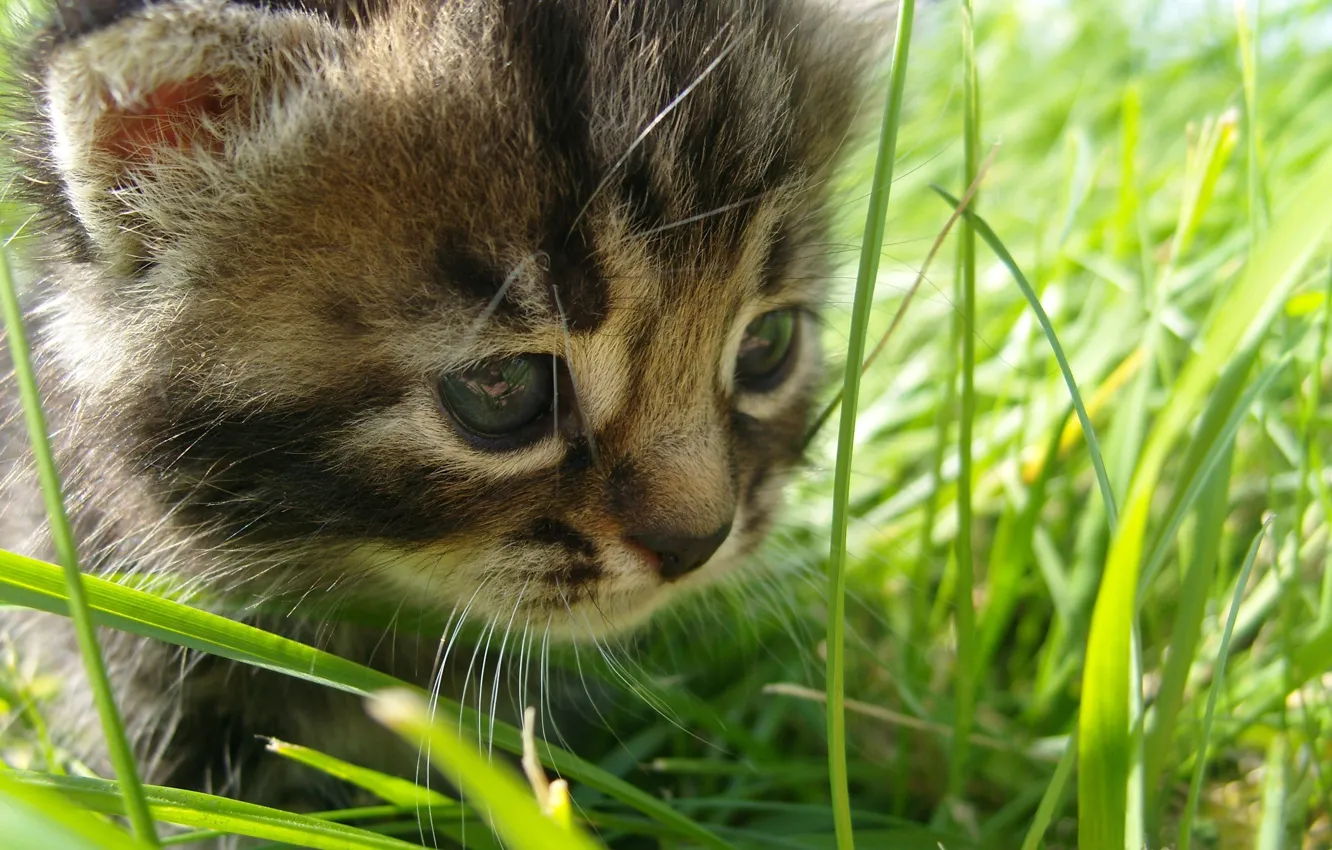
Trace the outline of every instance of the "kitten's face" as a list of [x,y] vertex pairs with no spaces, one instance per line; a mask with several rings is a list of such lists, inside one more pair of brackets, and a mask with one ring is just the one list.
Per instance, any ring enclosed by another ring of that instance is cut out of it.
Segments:
[[280,570],[310,585],[347,572],[390,598],[589,633],[631,625],[678,591],[734,567],[768,531],[782,482],[799,457],[819,363],[813,312],[820,298],[821,189],[851,114],[856,62],[814,11],[784,0],[699,2],[547,0],[378,5],[354,20],[196,0],[155,6],[60,43],[49,54],[42,105],[63,200],[67,256],[52,319],[56,344],[89,408],[117,417],[114,446],[176,528],[199,532],[215,547],[302,554]]

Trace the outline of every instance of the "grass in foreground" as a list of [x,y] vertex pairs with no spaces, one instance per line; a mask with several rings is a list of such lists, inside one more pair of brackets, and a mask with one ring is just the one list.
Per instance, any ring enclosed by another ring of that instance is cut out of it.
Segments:
[[[883,258],[868,336],[871,346],[889,323],[950,208],[929,185],[962,195],[979,147],[995,149],[977,206],[974,303],[955,294],[969,262],[941,254],[899,328],[862,382],[850,483],[844,668],[850,815],[858,847],[959,848],[1316,847],[1332,845],[1328,672],[1332,667],[1332,601],[1326,344],[1332,277],[1326,234],[1332,207],[1332,14],[1321,3],[1287,3],[1241,25],[1230,7],[1164,15],[1076,0],[1047,7],[977,5],[974,88],[966,83],[960,10],[930,5],[916,21]],[[788,526],[765,560],[787,574],[669,619],[628,649],[642,686],[668,717],[626,692],[603,708],[614,734],[577,742],[579,760],[555,754],[588,831],[612,846],[835,847],[821,685],[833,442],[830,430],[814,447],[815,468],[799,483]],[[314,819],[150,787],[148,807],[162,821],[319,847],[401,847],[465,835],[468,846],[493,846],[479,811],[437,799],[424,832],[408,789],[362,774],[386,806]],[[332,686],[366,693],[390,684],[355,668],[144,596],[95,583],[89,601],[124,626],[316,677]],[[112,786],[42,771],[6,774],[0,803],[36,825],[80,836],[88,818],[68,810],[119,811]],[[28,698],[51,684],[15,662],[0,693],[15,715],[1,749],[14,767],[62,764]],[[1044,305],[1104,456],[1104,490],[1049,342],[998,247]],[[0,570],[0,597],[20,605],[59,606],[60,571],[10,558]],[[842,246],[848,276],[859,248],[874,152],[867,150],[846,176]],[[830,304],[829,349],[847,350],[848,304]],[[578,666],[613,691],[618,674],[584,654]],[[959,435],[971,434],[969,489],[959,484]],[[964,142],[964,112],[975,89],[977,138]],[[518,730],[499,727],[495,744],[517,750]],[[975,363],[963,405],[964,339]],[[90,847],[136,846],[94,836]]]

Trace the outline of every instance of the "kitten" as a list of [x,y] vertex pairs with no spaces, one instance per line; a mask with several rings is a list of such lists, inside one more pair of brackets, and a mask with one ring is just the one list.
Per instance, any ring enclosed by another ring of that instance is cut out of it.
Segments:
[[[285,612],[322,599],[346,609],[411,606],[543,639],[593,639],[634,627],[660,607],[735,568],[764,539],[801,450],[820,369],[815,311],[822,300],[828,179],[861,98],[860,80],[881,27],[811,0],[366,0],[362,5],[214,0],[90,0],[57,7],[54,23],[34,34],[12,147],[23,194],[39,210],[35,281],[25,295],[30,328],[86,570],[165,581],[204,603],[250,605],[252,621],[430,686],[442,632],[303,623]],[[258,756],[257,733],[286,738],[384,769],[411,771],[415,756],[389,744],[349,696],[119,633],[103,632],[115,685],[148,781],[225,791],[272,805],[325,806],[310,772]],[[35,615],[16,630],[22,649],[66,676],[54,722],[96,770],[108,770],[66,622]],[[3,546],[51,558],[10,391]],[[276,615],[253,610],[276,597],[291,601]]]

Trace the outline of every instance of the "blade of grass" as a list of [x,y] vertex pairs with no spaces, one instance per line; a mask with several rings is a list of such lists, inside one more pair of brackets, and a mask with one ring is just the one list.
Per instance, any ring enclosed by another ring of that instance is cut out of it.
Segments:
[[[961,392],[960,396],[955,550],[954,615],[956,650],[954,733],[949,766],[948,796],[953,803],[961,800],[967,782],[970,733],[974,721],[976,677],[975,665],[977,640],[974,603],[974,568],[972,538],[973,457],[973,435],[975,416],[976,275],[975,236],[973,216],[968,214],[959,233],[961,273]],[[972,0],[962,0],[962,10],[964,186],[975,183],[979,170],[980,148],[980,107],[975,50],[975,24]],[[968,213],[977,207],[973,196]]]
[[[1095,430],[1085,406],[1068,362],[1053,326],[1037,295],[1002,242],[984,220],[970,210],[965,210],[964,214],[1015,279],[1037,317],[1062,373],[1083,432],[1101,493],[1108,523],[1113,533],[1117,520],[1117,508]],[[1038,809],[1038,816],[1024,842],[1024,849],[1038,845],[1061,798],[1076,758],[1076,748],[1071,740],[1069,746],[1061,761],[1050,786]],[[938,186],[931,187],[955,208],[960,206],[957,200]]]
[[[145,786],[145,795],[154,817],[163,822],[267,840],[286,842],[318,850],[404,850],[418,846],[393,838],[334,822],[203,793],[156,786]],[[40,773],[15,771],[6,775],[17,781],[36,788],[53,790],[93,811],[118,815],[124,810],[117,782],[84,777],[57,777]]]
[[157,839],[143,796],[132,749],[125,732],[106,670],[84,589],[75,538],[65,509],[60,479],[50,442],[39,389],[23,325],[22,314],[14,285],[6,251],[0,246],[0,303],[11,360],[30,439],[33,457],[45,503],[50,534],[63,571],[68,594],[70,614],[100,720],[107,750],[126,797],[126,812],[135,835],[145,844],[155,847]]
[[1179,592],[1179,606],[1174,616],[1168,654],[1153,708],[1153,722],[1149,728],[1146,747],[1145,785],[1154,804],[1148,814],[1153,824],[1160,824],[1165,795],[1159,794],[1163,771],[1174,750],[1175,729],[1202,630],[1208,596],[1215,574],[1227,506],[1233,447],[1231,442],[1225,450],[1220,465],[1206,477],[1202,498],[1197,510],[1193,534],[1194,546]]
[[4,772],[0,772],[0,822],[3,826],[5,847],[11,850],[145,850],[149,847],[106,821],[79,807],[51,791],[27,786],[8,778]]
[[[1036,316],[1047,339],[1065,382],[1081,426],[1112,531],[1116,526],[1118,513],[1096,432],[1083,401],[1065,353],[1051,322],[1036,293],[1007,249],[985,220],[970,210],[964,210],[963,214],[974,226],[975,230],[1005,266],[1023,293]],[[939,186],[930,187],[954,208],[958,208],[958,200]]]
[[[403,808],[393,805],[378,805],[326,811],[312,813],[311,816],[322,820],[339,822],[390,817],[404,813]],[[193,843],[225,837],[227,833],[214,830],[193,830],[162,838],[161,843],[164,847]]]
[[[1175,535],[1211,474],[1213,464],[1219,461],[1226,442],[1225,435],[1238,429],[1239,421],[1256,398],[1256,394],[1245,386],[1260,349],[1255,343],[1239,352],[1227,365],[1211,395],[1180,466],[1179,481],[1185,484],[1173,494],[1163,522],[1148,548],[1149,554],[1141,571],[1139,595],[1151,584],[1173,547]],[[1264,377],[1268,382],[1277,376],[1267,373]],[[1289,352],[1281,362],[1288,362]]]
[[1232,109],[1217,118],[1208,118],[1201,126],[1195,145],[1191,145],[1186,170],[1186,187],[1171,245],[1168,265],[1159,284],[1157,297],[1163,305],[1171,293],[1171,285],[1179,264],[1189,249],[1203,217],[1210,207],[1217,183],[1238,141],[1237,117]]
[[1186,363],[1146,441],[1107,560],[1093,614],[1084,667],[1079,740],[1079,847],[1085,850],[1121,850],[1124,846],[1130,737],[1129,716],[1129,637],[1136,613],[1138,583],[1150,509],[1165,461],[1226,362],[1252,337],[1263,334],[1332,224],[1321,212],[1332,189],[1332,156],[1326,156],[1309,174],[1287,210],[1252,255],[1242,279],[1217,306],[1197,353]]
[[[1173,743],[1175,725],[1201,633],[1203,611],[1212,570],[1198,559],[1216,558],[1224,521],[1229,473],[1229,458],[1242,422],[1255,401],[1274,383],[1294,358],[1304,332],[1287,341],[1285,351],[1246,388],[1245,384],[1260,348],[1255,341],[1230,362],[1213,391],[1180,467],[1177,480],[1185,486],[1176,492],[1143,569],[1139,585],[1140,601],[1171,550],[1175,535],[1190,510],[1201,500],[1194,532],[1195,546],[1180,594],[1182,600],[1174,618],[1169,656],[1162,674],[1154,706],[1154,719],[1146,745],[1146,786],[1149,791],[1158,785]],[[1157,795],[1158,807],[1166,801]]]
[[[288,675],[361,696],[396,687],[408,687],[404,682],[372,669],[239,622],[91,576],[83,576],[89,603],[97,623]],[[722,848],[729,846],[706,828],[685,817],[660,800],[567,751],[545,743],[539,748],[546,764],[567,777],[610,796],[671,828],[675,833],[709,847]],[[68,616],[67,595],[57,566],[0,550],[0,603],[15,604]],[[516,755],[522,752],[521,735],[514,726],[496,721],[493,736],[495,745]],[[476,711],[436,696],[437,711],[451,713],[473,727],[479,718]]]
[[[1142,599],[1149,584],[1167,557],[1174,537],[1188,512],[1200,501],[1194,532],[1195,547],[1180,590],[1181,602],[1174,618],[1169,655],[1158,686],[1152,723],[1146,745],[1145,779],[1148,792],[1159,787],[1173,743],[1174,732],[1202,628],[1204,608],[1222,534],[1229,478],[1229,458],[1242,421],[1253,404],[1278,378],[1295,355],[1301,335],[1288,342],[1286,350],[1245,390],[1244,385],[1259,348],[1252,344],[1229,364],[1212,393],[1180,468],[1179,481],[1186,484],[1173,499],[1152,552],[1143,566],[1138,599]],[[1165,799],[1158,794],[1156,810],[1148,815],[1158,823]],[[1213,559],[1212,568],[1204,561]]]
[[[1332,263],[1329,264],[1325,277],[1324,298],[1310,372],[1316,379],[1310,380],[1303,424],[1306,466],[1311,470],[1323,469],[1323,447],[1315,437],[1317,430],[1316,421],[1322,394],[1322,381],[1316,378],[1327,355],[1329,334],[1332,330]],[[1332,624],[1332,566],[1325,562],[1319,600],[1318,618],[1320,624]],[[1315,492],[1311,494],[1322,502],[1327,513],[1327,487],[1319,475],[1311,484],[1306,477],[1304,485],[1313,488]]]
[[[959,207],[952,212],[939,232],[916,273],[912,284],[907,290],[887,329],[880,337],[875,346],[865,358],[861,368],[862,376],[868,371],[876,359],[880,356],[897,329],[927,276],[929,268],[953,227],[979,188],[998,148],[997,143],[991,149],[979,172],[962,197]],[[805,442],[806,448],[841,404],[845,389],[840,389],[820,414],[806,434]]]
[[883,117],[854,298],[845,369],[834,478],[832,524],[828,573],[829,601],[826,666],[827,722],[830,787],[839,850],[852,850],[854,843],[847,773],[844,706],[844,650],[846,558],[850,480],[861,372],[874,286],[878,272],[890,195],[914,14],[914,0],[903,0],[899,8],[888,95]]
[[1140,134],[1141,100],[1140,88],[1135,82],[1125,87],[1122,95],[1120,115],[1121,156],[1119,176],[1118,204],[1114,215],[1115,253],[1122,256],[1127,253],[1137,235],[1139,212],[1138,172],[1136,160]]
[[404,779],[352,764],[310,748],[270,738],[266,740],[268,751],[347,782],[363,789],[385,801],[406,808],[438,808],[456,810],[459,805],[457,801],[438,792]]
[[564,829],[543,813],[529,790],[511,771],[490,762],[479,752],[475,742],[465,741],[432,721],[432,713],[426,701],[411,691],[393,690],[376,696],[368,705],[371,715],[409,741],[420,745],[431,760],[477,808],[507,845],[518,850],[543,850],[555,846],[569,850],[595,850],[599,845],[572,822]]
[[[1289,796],[1287,770],[1288,739],[1286,733],[1278,732],[1273,738],[1268,748],[1263,789],[1262,815],[1255,844],[1255,850],[1282,850],[1286,845],[1286,802]],[[1188,850],[1182,846],[1179,850]]]
[[1076,761],[1077,753],[1076,738],[1071,736],[1034,815],[1032,824],[1024,839],[1021,850],[1038,850],[1064,796]]
[[[861,370],[862,377],[886,347],[926,278],[930,266],[954,225],[978,188],[993,161],[998,145],[994,145],[990,151],[977,176],[961,199],[958,209],[954,209],[937,235],[888,327],[864,361]],[[937,492],[930,500],[921,524],[919,556],[909,584],[918,596],[926,581],[924,577],[932,548],[930,539],[938,504]],[[928,602],[921,602],[907,607],[907,621],[904,628],[907,638],[907,663],[913,669],[907,673],[907,679],[914,679],[914,649],[924,641],[920,632],[926,618],[919,613],[928,607]],[[842,402],[844,389],[839,389],[836,395],[823,410],[805,436],[806,447],[820,431]],[[903,809],[906,799],[906,780],[910,770],[904,763],[894,772],[897,778],[896,809]],[[939,482],[942,461],[943,431],[940,427],[941,438],[935,450],[932,465],[934,482]],[[904,756],[907,751],[904,738],[900,751]]]
[[[1141,687],[1132,687],[1129,691],[1130,754],[1131,758],[1127,780],[1127,801],[1125,819],[1125,850],[1141,850],[1148,846],[1145,837],[1145,779],[1144,728],[1144,701]],[[1141,682],[1143,673],[1141,639],[1141,631],[1136,622],[1131,632],[1130,678],[1132,682]]]
[[[450,838],[450,843],[414,844],[413,847],[455,847],[467,850],[508,850],[479,820],[468,821],[464,820],[441,820],[432,822],[436,835]],[[389,836],[402,836],[421,841],[421,822],[414,818],[376,825],[370,830],[377,834]],[[292,845],[285,843],[266,843],[245,848],[245,850],[292,850]],[[625,819],[635,823],[648,823],[660,830],[660,825],[654,822],[635,819]]]
[[987,572],[988,598],[980,621],[978,643],[978,669],[984,669],[997,652],[1018,603],[1022,581],[1033,567],[1040,570],[1034,547],[1034,533],[1038,518],[1046,504],[1048,480],[1056,470],[1062,424],[1073,419],[1071,406],[1052,431],[1044,453],[1036,462],[1038,471],[1026,492],[1026,502],[1020,512],[1007,513],[1001,518],[992,544]]
[[[917,556],[909,578],[913,602],[905,608],[906,621],[903,627],[907,649],[904,655],[906,680],[917,680],[920,666],[918,649],[924,642],[923,632],[929,603],[924,590],[933,547],[932,534],[938,507],[944,449],[947,437],[945,409],[950,405],[940,405],[940,412],[936,417],[936,432],[938,436],[931,455],[930,471],[933,485],[920,526]],[[865,360],[862,375],[884,349],[925,279],[929,268],[960,215],[960,210],[954,210],[937,236],[920,267],[913,282],[886,331]],[[900,814],[905,811],[909,768],[905,761],[908,751],[906,733],[903,729],[899,734],[899,765],[895,768],[894,811]],[[964,194],[960,206],[965,208],[983,180],[997,150],[996,144],[991,150],[976,179]],[[807,434],[806,445],[828,419],[842,400],[842,389],[824,410],[816,424]]]
[[1269,516],[1253,540],[1243,563],[1224,627],[1214,673],[1200,730],[1196,740],[1197,753],[1185,808],[1179,823],[1178,850],[1189,850],[1191,842],[1192,823],[1196,816],[1206,767],[1207,753],[1216,706],[1224,686],[1224,677],[1231,639],[1246,585],[1261,544],[1273,521],[1273,517]]
[[1251,244],[1255,244],[1266,226],[1267,212],[1263,189],[1263,177],[1260,158],[1261,132],[1258,115],[1258,65],[1255,41],[1260,32],[1260,19],[1256,13],[1251,30],[1248,20],[1247,0],[1235,0],[1237,45],[1240,59],[1244,96],[1247,163],[1246,185],[1249,226]]
[[[925,732],[950,739],[954,731],[952,727],[856,700],[845,700],[845,707],[851,712],[918,732]],[[1020,742],[973,732],[971,745],[980,748],[1013,754],[1035,761],[1052,761],[1053,759],[1036,746],[1023,746]],[[763,687],[764,694],[774,694],[821,702],[826,701],[826,695],[822,692],[791,683],[772,683]],[[746,766],[740,769],[752,769]]]
[[[1174,375],[1163,346],[1165,335],[1164,317],[1175,285],[1176,270],[1210,204],[1214,189],[1235,142],[1235,121],[1230,111],[1218,121],[1205,120],[1197,138],[1187,147],[1185,189],[1165,264],[1152,286],[1144,291],[1147,324],[1142,345],[1145,361],[1157,363],[1157,369],[1141,368],[1120,411],[1111,434],[1112,482],[1122,490],[1127,489],[1140,459],[1148,422],[1148,399],[1159,377],[1167,386]],[[1144,750],[1142,675],[1140,629],[1135,615],[1129,625],[1128,739],[1125,754],[1127,765],[1124,796],[1124,846],[1129,850],[1144,847],[1147,755]],[[1094,582],[1103,574],[1088,570],[1084,574]],[[1087,602],[1093,600],[1089,584]]]
[[[260,629],[138,590],[88,575],[82,577],[89,605],[96,623],[280,673],[362,696],[383,688],[401,685],[398,679]],[[69,617],[68,596],[59,567],[13,553],[0,551],[0,601]]]

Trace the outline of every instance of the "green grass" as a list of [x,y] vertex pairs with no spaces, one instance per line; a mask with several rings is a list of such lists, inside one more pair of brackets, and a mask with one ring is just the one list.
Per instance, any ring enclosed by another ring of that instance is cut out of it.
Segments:
[[[867,139],[838,186],[840,287],[828,306],[827,347],[841,364],[878,350],[867,370],[846,369],[840,434],[820,433],[782,529],[760,560],[777,574],[668,616],[625,650],[638,686],[632,693],[592,651],[565,660],[611,694],[601,707],[610,729],[540,753],[571,782],[576,823],[607,846],[834,848],[927,848],[1319,847],[1332,845],[1332,707],[1324,677],[1332,668],[1332,597],[1327,339],[1332,302],[1332,14],[1322,2],[1267,3],[1241,21],[1230,4],[1200,4],[1196,14],[1167,19],[1139,7],[1070,0],[1047,7],[979,2],[969,27],[961,4],[924,4],[917,12],[899,111],[884,121],[897,156]],[[0,774],[0,817],[24,848],[145,846],[94,817],[124,810],[113,783],[76,776],[41,724],[39,698],[52,684],[15,658],[0,675],[0,699],[9,712],[0,754],[16,771]],[[380,791],[384,806],[320,817],[262,810],[167,789],[144,789],[149,815],[160,822],[320,847],[416,847],[415,789],[308,749],[272,752]],[[143,593],[88,580],[88,603],[96,620],[365,695],[397,684],[353,664]],[[484,772],[448,743],[430,753],[471,775],[460,801],[431,797],[436,833],[488,848],[487,820],[515,847],[552,828],[511,777]],[[0,602],[66,612],[70,588],[60,568],[9,556],[0,563]],[[981,186],[900,319],[922,264],[975,173]],[[886,200],[882,250],[864,254],[851,304],[863,231],[878,221]],[[865,124],[877,127],[890,85],[886,67]],[[519,730],[498,724],[495,747],[519,752]],[[469,708],[445,705],[445,714],[478,728]],[[448,733],[408,722],[413,740]],[[828,732],[847,741],[829,760]]]
[[94,623],[88,606],[74,534],[64,505],[61,482],[48,436],[42,401],[24,329],[21,307],[6,255],[0,250],[0,311],[3,315],[6,341],[24,413],[38,476],[45,499],[50,533],[58,558],[63,568],[69,610],[112,763],[124,789],[126,811],[136,837],[150,848],[157,845],[156,833],[147,809],[130,745],[124,730],[102,657]]
[[859,396],[874,289],[878,276],[892,185],[914,19],[914,0],[904,0],[900,8],[890,68],[891,75],[876,157],[858,269],[844,373],[832,499],[833,511],[828,565],[830,610],[827,617],[826,704],[830,779],[838,850],[854,848],[854,830],[851,816],[846,757],[844,643],[848,516]]

